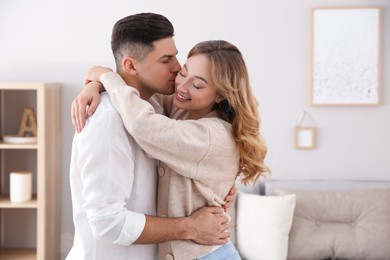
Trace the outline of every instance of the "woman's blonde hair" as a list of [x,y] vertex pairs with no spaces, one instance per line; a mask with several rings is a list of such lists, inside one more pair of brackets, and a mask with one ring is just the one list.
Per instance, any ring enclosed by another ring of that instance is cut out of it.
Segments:
[[225,98],[222,102],[215,104],[214,108],[218,113],[221,118],[232,124],[233,134],[236,143],[239,149],[240,157],[240,173],[242,183],[247,184],[251,181],[255,183],[259,177],[270,171],[268,167],[264,164],[264,160],[267,150],[259,131],[260,123],[258,112],[258,103],[252,93],[246,66],[241,53],[237,47],[225,41],[219,40],[217,41],[207,41],[201,42],[194,46],[189,53],[188,57],[200,54],[206,55],[209,59],[211,63],[211,76],[219,94]]

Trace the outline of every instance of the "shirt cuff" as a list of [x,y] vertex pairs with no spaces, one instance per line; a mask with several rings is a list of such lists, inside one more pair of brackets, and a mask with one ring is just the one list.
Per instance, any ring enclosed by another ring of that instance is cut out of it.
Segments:
[[127,211],[126,214],[125,222],[123,226],[122,230],[118,238],[114,243],[115,244],[125,246],[129,245],[133,243],[138,239],[142,232],[145,226],[146,222],[146,218],[144,214],[142,214],[135,212],[131,211]]

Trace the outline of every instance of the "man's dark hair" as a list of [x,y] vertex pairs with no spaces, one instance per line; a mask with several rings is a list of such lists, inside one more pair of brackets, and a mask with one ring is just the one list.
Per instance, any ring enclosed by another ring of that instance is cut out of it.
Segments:
[[114,25],[111,40],[111,46],[115,59],[117,65],[117,69],[120,68],[120,63],[125,56],[131,56],[139,60],[143,60],[147,55],[154,48],[153,43],[155,41],[174,36],[174,28],[170,21],[162,15],[153,13],[138,13],[140,14],[131,15],[121,19]]

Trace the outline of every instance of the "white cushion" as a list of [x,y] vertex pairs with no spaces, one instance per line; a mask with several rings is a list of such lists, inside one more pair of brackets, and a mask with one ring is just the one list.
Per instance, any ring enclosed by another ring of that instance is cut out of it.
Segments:
[[237,246],[242,258],[252,260],[256,259],[263,260],[285,260],[287,257],[288,243],[288,239],[293,217],[296,197],[293,193],[283,196],[264,196],[239,192],[237,199]]

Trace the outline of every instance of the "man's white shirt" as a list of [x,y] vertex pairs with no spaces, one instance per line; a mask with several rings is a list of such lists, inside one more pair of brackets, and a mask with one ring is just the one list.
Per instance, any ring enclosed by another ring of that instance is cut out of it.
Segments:
[[66,259],[70,260],[95,259],[140,259],[149,260],[157,259],[157,245],[138,245],[132,244],[140,236],[145,224],[145,214],[156,215],[156,197],[157,183],[156,164],[155,160],[148,158],[126,130],[119,115],[112,105],[107,94],[103,93],[101,97],[101,101],[93,116],[89,118],[85,127],[81,133],[76,133],[73,141],[70,171],[70,179],[73,209],[73,219],[75,227],[74,244]]

